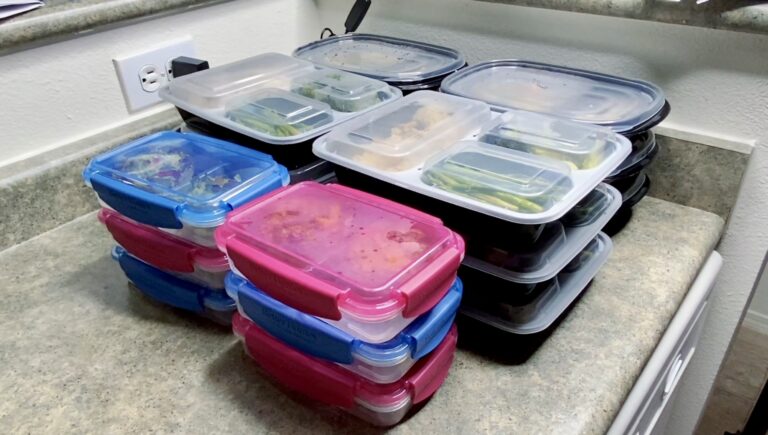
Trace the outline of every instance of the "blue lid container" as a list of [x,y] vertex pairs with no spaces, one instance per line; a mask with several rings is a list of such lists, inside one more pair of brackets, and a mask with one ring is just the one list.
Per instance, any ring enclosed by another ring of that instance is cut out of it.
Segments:
[[228,295],[236,300],[240,312],[271,335],[305,353],[334,362],[376,383],[391,383],[401,378],[415,362],[435,349],[448,333],[454,321],[461,300],[463,286],[458,277],[450,290],[433,309],[419,317],[393,339],[383,343],[374,344],[363,341],[315,317],[290,307],[266,295],[248,281],[234,273],[228,273],[225,284]]
[[147,136],[93,158],[83,172],[84,181],[94,189],[103,204],[138,222],[159,228],[205,246],[215,246],[213,230],[222,223],[227,213],[251,200],[287,184],[289,180],[288,171],[268,155],[224,141],[196,134],[167,131]]
[[219,323],[229,324],[237,305],[225,292],[204,287],[155,268],[132,256],[122,248],[118,246],[112,250],[112,257],[116,260],[127,277],[137,290],[151,298],[167,305],[195,313],[209,318]]

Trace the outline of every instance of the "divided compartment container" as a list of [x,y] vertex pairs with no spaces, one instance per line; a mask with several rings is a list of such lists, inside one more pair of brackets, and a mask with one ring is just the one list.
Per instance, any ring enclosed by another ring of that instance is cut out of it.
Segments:
[[116,260],[134,288],[150,298],[164,304],[200,315],[221,324],[230,324],[232,315],[236,310],[236,303],[222,290],[214,290],[183,279],[162,271],[134,257],[122,248],[118,246],[112,250],[112,257]]
[[229,215],[226,222],[216,233],[217,244],[228,256],[233,271],[246,278],[266,294],[293,308],[321,318],[353,336],[372,343],[389,341],[419,316],[434,307],[451,288],[464,253],[464,241],[434,217],[372,195],[338,185],[306,182],[284,188],[255,201]]
[[229,270],[229,264],[225,255],[216,248],[200,246],[150,226],[140,224],[127,218],[112,210],[104,208],[99,211],[98,218],[112,235],[115,241],[131,255],[163,271],[208,288],[223,290],[225,277]]
[[463,55],[456,50],[426,43],[380,35],[364,34],[346,34],[316,41],[295,49],[293,56],[318,64],[351,72],[384,81],[405,91],[423,88],[438,89],[443,78],[466,65]]
[[[461,309],[462,314],[506,332],[519,335],[537,334],[549,328],[576,299],[592,280],[608,258],[612,249],[611,238],[600,232],[555,278],[532,285],[520,285],[516,283],[504,283],[505,279],[496,275],[492,268],[485,268],[481,265],[473,272],[482,278],[482,273],[490,275],[493,282],[498,280],[497,287],[492,287],[490,291],[486,288],[473,288],[465,297]],[[473,286],[484,281],[473,281],[472,275],[461,275],[466,283]],[[505,296],[502,289],[509,289],[511,294]]]
[[[460,98],[424,91],[411,94],[397,103],[341,126],[315,142],[314,150],[317,155],[337,165],[336,174],[341,183],[347,183],[351,170],[359,173],[447,204],[427,211],[450,219],[449,225],[454,225],[453,215],[469,209],[471,222],[457,222],[459,226],[479,228],[488,221],[496,220],[503,221],[489,226],[504,234],[509,222],[524,225],[538,225],[559,219],[615,169],[630,153],[631,145],[626,138],[607,129],[529,112],[509,111],[486,123],[480,131],[464,128],[465,137],[472,137],[472,133],[479,133],[479,139],[454,142],[458,134],[438,136],[391,135],[390,131],[399,132],[402,125],[410,125],[410,118],[402,119],[404,112],[398,112],[393,116],[389,111],[433,101],[455,101],[448,98]],[[474,126],[490,116],[486,105],[475,106],[472,112],[478,114],[470,125]],[[373,140],[361,132],[376,130],[388,140]],[[458,231],[471,236],[472,228],[457,227]],[[419,207],[417,198],[407,203]],[[494,219],[477,219],[482,214]],[[457,125],[449,122],[452,132]],[[423,206],[430,206],[432,201],[425,201]],[[535,228],[534,235],[542,229]]]
[[340,408],[376,426],[392,426],[401,421],[415,405],[426,401],[441,387],[448,375],[455,353],[457,334],[455,325],[433,352],[418,361],[401,379],[389,384],[376,384],[336,364],[312,357],[283,343],[270,335],[246,318],[237,313],[233,316],[233,331],[243,341],[246,351],[266,375],[284,389],[301,395],[323,405]]
[[579,122],[604,126],[620,133],[646,130],[650,128],[649,120],[657,118],[665,109],[665,98],[661,88],[651,83],[566,67],[519,60],[497,60],[477,64],[452,74],[443,81],[440,91],[486,102],[498,110],[516,109],[547,114]]
[[390,383],[399,380],[420,359],[432,352],[443,340],[452,326],[461,300],[463,287],[461,281],[457,279],[449,291],[434,308],[418,318],[392,339],[384,343],[374,344],[356,338],[316,317],[301,312],[270,297],[236,274],[232,273],[227,278],[227,292],[237,303],[240,314],[249,319],[270,335],[304,353],[323,360],[333,362],[375,383]]
[[[595,237],[621,207],[622,201],[620,193],[610,185],[600,184],[594,193],[603,197],[598,200],[589,196],[582,202],[590,211],[590,215],[582,221],[587,225],[571,226],[563,224],[567,219],[547,224],[540,239],[532,246],[509,244],[504,245],[476,243],[471,239],[467,240],[468,249],[463,264],[468,267],[490,273],[507,281],[523,284],[533,284],[548,280],[554,277],[574,259]],[[576,210],[579,214],[584,215],[580,210]],[[587,202],[594,203],[588,206]]]
[[160,96],[177,107],[185,120],[195,127],[210,132],[217,137],[236,138],[238,143],[269,153],[292,170],[313,162],[310,142],[340,123],[401,97],[401,91],[383,82],[342,71],[318,66],[306,61],[277,53],[267,53],[174,79],[160,91]]
[[215,246],[213,232],[231,210],[253,199],[288,183],[288,174],[286,168],[278,164],[268,155],[227,142],[197,134],[187,134],[168,131],[144,137],[93,158],[83,172],[84,181],[95,190],[101,204],[137,222],[158,228],[203,246]]

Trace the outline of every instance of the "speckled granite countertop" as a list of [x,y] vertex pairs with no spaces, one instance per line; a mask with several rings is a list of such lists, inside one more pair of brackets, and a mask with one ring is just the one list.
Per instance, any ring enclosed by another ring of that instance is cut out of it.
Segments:
[[741,0],[717,0],[699,4],[694,0],[532,0],[478,0],[487,2],[500,3],[594,14],[689,25],[712,28],[768,34],[768,4],[758,5],[759,1]]
[[102,27],[137,19],[155,16],[222,2],[228,0],[45,0],[45,5],[37,10],[0,21],[0,53],[15,50],[30,44],[39,44],[60,38],[70,37]]
[[[108,254],[112,240],[91,214],[0,253],[0,281],[2,288],[0,351],[0,426],[8,433],[142,433],[151,431],[181,433],[361,433],[372,429],[340,411],[318,410],[293,401],[262,379],[228,330],[155,304],[127,290],[125,279]],[[540,350],[524,365],[507,366],[463,350],[459,352],[446,384],[420,412],[393,430],[402,433],[597,433],[606,430],[700,268],[720,237],[723,221],[713,214],[648,197],[637,208],[634,220],[615,240],[615,251],[585,296]]]

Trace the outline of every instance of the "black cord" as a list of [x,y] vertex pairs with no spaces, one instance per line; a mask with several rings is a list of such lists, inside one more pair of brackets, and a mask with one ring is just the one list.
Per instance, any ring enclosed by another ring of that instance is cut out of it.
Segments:
[[[336,36],[336,35],[331,28],[325,27],[321,32],[320,39],[325,39],[323,38],[329,37]],[[328,32],[328,34],[326,37],[326,32]]]

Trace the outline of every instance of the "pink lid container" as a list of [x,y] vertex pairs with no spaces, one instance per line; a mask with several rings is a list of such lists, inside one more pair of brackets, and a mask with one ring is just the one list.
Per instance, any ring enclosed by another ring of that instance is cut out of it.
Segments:
[[233,331],[243,341],[246,351],[267,374],[288,390],[297,392],[317,402],[341,408],[373,424],[380,426],[390,426],[398,423],[413,406],[431,397],[445,381],[454,358],[458,333],[455,325],[434,351],[420,360],[398,381],[388,384],[377,384],[336,364],[309,356],[287,345],[271,336],[245,317],[236,312],[233,317]]
[[233,269],[270,296],[303,312],[320,317],[355,336],[375,344],[392,338],[413,320],[436,305],[451,287],[464,254],[464,241],[434,217],[390,201],[343,186],[306,182],[277,190],[232,212],[216,233],[217,245],[228,254]]
[[224,289],[224,277],[229,270],[229,264],[225,254],[215,248],[201,246],[175,236],[151,226],[141,224],[130,219],[113,210],[104,208],[98,212],[98,218],[106,227],[117,243],[133,256],[157,268],[212,289]]

